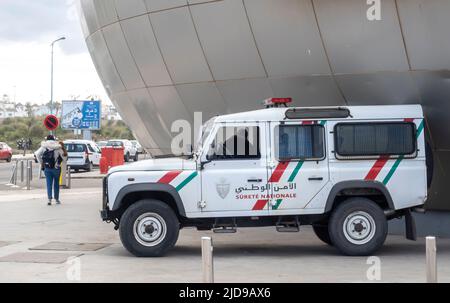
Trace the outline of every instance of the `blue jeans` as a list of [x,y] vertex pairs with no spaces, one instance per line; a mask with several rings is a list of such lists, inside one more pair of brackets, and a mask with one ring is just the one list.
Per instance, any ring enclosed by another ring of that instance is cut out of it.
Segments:
[[47,189],[48,199],[51,200],[52,198],[52,187],[54,191],[54,196],[55,200],[59,201],[59,182],[61,171],[61,169],[55,169],[45,168],[44,173],[45,173]]

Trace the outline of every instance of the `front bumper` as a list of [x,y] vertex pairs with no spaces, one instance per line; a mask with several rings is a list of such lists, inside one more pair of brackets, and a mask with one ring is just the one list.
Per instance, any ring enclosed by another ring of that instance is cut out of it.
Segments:
[[109,211],[107,210],[100,210],[100,215],[102,220],[105,221],[109,221],[111,220]]
[[109,211],[108,198],[108,186],[107,177],[105,177],[103,178],[102,187],[102,208],[100,211],[100,215],[103,221],[108,221],[112,220],[111,216],[111,212]]

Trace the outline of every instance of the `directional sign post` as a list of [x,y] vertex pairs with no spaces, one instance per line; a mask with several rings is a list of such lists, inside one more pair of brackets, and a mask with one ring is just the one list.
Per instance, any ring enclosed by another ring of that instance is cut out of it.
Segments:
[[59,125],[59,120],[56,116],[52,115],[48,115],[44,120],[44,125],[49,131],[53,131],[57,129]]

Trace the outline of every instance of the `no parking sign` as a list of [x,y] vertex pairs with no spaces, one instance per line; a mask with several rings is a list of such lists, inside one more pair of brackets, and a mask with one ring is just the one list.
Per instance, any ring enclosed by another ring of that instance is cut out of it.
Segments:
[[44,120],[44,125],[49,131],[53,131],[57,129],[59,125],[59,121],[57,117],[53,115],[48,115]]

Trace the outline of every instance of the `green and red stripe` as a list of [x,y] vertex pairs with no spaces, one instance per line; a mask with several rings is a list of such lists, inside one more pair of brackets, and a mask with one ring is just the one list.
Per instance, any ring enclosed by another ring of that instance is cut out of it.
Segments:
[[[375,163],[365,178],[366,181],[372,181],[376,180],[376,179],[383,168],[390,159],[390,156],[381,156]],[[400,164],[405,158],[402,154],[402,156],[398,157],[382,182],[385,185],[387,185],[398,168]],[[423,118],[417,129],[416,139],[417,137],[418,139],[424,129],[424,121]],[[406,118],[403,122],[414,122],[415,119],[411,118]]]
[[268,199],[260,199],[262,200],[258,200],[253,207],[252,210],[255,211],[263,210],[269,201]]
[[[275,170],[272,174],[268,182],[271,183],[276,183],[280,181],[285,171],[290,163],[290,161],[285,162],[280,162]],[[298,161],[296,166],[288,178],[288,182],[290,183],[294,182],[298,174],[306,161]],[[326,120],[322,120],[318,121],[314,120],[309,120],[307,121],[302,121],[301,124],[304,125],[318,125],[325,126],[327,122]],[[259,200],[254,204],[253,210],[263,210],[269,200]],[[284,199],[278,199],[275,205],[272,206],[272,210],[278,210],[281,205]]]
[[[181,175],[183,171],[171,171],[167,173],[156,183],[167,184],[171,184],[172,181],[176,179],[179,175]],[[175,187],[178,192],[180,191],[186,186],[194,179],[198,176],[198,172],[193,172],[186,178],[177,186]]]
[[[395,162],[382,182],[385,185],[387,185],[391,179],[397,169],[402,161],[404,160],[404,156],[400,156]],[[424,129],[424,120],[423,118],[417,129],[416,139],[418,139],[423,131]],[[412,122],[415,120],[413,119],[405,119],[405,122]]]

